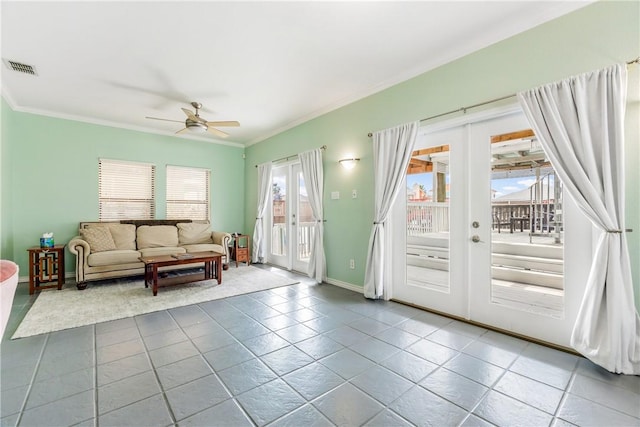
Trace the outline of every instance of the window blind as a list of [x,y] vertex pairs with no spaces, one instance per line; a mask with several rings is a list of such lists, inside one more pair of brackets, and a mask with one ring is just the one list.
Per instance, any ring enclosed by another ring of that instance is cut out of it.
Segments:
[[210,169],[174,166],[167,165],[167,172],[166,207],[167,211],[166,215],[167,219],[177,219],[210,220]]
[[99,159],[99,220],[142,219],[153,219],[155,215],[154,187],[155,177],[155,166],[150,164],[104,159]]

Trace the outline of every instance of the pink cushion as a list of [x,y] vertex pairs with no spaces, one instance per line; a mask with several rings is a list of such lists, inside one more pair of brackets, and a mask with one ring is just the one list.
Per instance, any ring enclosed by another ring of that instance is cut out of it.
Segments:
[[4,282],[11,277],[16,274],[18,268],[16,264],[11,261],[5,260],[0,260],[0,282]]

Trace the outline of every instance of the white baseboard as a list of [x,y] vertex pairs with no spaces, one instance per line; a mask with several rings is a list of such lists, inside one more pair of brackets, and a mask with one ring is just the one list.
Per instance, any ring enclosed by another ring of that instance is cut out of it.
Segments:
[[331,278],[326,278],[325,281],[327,283],[333,285],[353,291],[359,293],[363,294],[363,287],[346,282]]

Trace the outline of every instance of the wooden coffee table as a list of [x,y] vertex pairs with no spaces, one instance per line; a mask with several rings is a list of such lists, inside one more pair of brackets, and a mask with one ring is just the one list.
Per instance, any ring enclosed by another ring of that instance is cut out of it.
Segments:
[[[198,252],[183,256],[186,254],[139,257],[139,260],[145,264],[145,287],[152,286],[153,294],[156,297],[158,288],[172,285],[190,283],[203,280],[216,279],[219,285],[222,281],[222,258],[224,254],[216,252]],[[199,273],[183,275],[175,277],[158,278],[158,268],[165,267],[196,263],[204,263],[204,273]]]

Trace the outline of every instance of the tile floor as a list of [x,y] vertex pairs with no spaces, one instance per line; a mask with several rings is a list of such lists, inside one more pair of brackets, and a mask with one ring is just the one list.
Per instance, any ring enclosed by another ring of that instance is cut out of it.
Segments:
[[365,300],[362,295],[330,285],[315,285],[300,276],[301,284],[17,340],[7,340],[35,298],[27,296],[25,283],[19,287],[8,329],[0,348],[1,380],[1,426],[361,426],[490,426],[640,426],[640,377],[612,375],[582,358],[396,303]]

